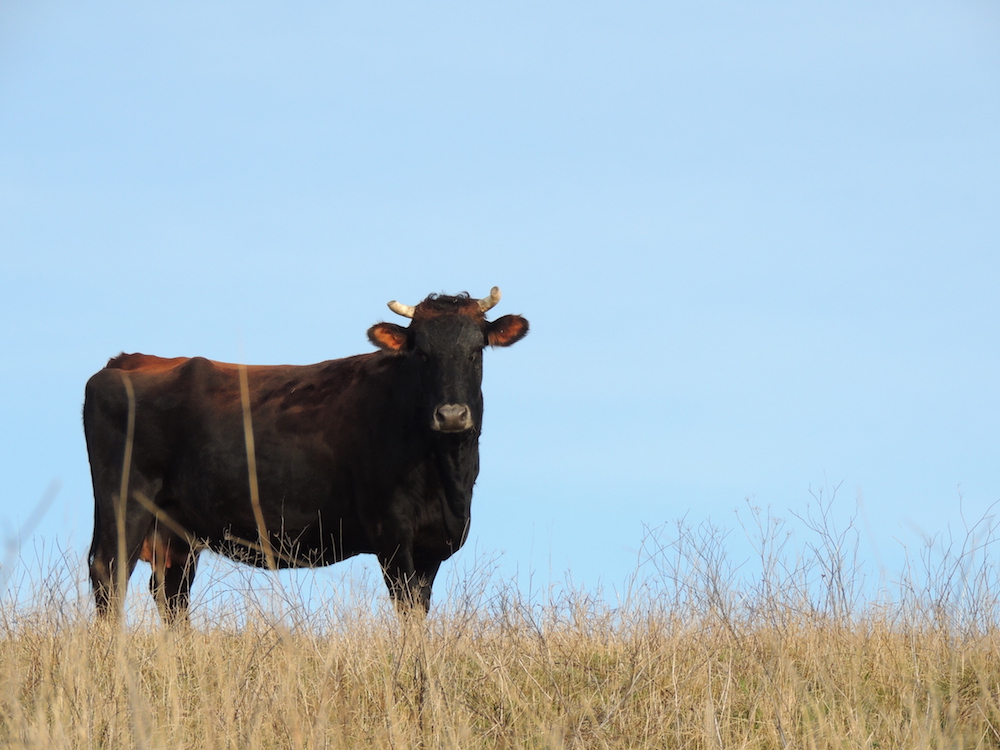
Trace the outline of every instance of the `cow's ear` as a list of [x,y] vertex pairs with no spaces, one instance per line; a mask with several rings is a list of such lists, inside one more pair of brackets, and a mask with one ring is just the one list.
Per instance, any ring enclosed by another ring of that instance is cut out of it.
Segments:
[[375,346],[385,351],[392,352],[400,352],[405,348],[407,341],[407,329],[395,324],[382,322],[374,325],[368,331],[368,338]]
[[511,345],[523,338],[528,333],[529,325],[528,320],[518,315],[506,315],[488,324],[486,334],[488,343],[492,346],[498,346],[503,347]]

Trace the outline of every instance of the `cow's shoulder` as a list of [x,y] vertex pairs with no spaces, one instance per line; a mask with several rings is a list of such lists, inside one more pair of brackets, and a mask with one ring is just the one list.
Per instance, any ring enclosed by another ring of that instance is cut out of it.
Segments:
[[185,357],[165,358],[152,355],[137,353],[128,354],[123,352],[109,360],[104,369],[113,369],[129,371],[154,372],[161,372],[174,369],[190,361],[190,358]]
[[166,408],[178,401],[187,400],[193,390],[207,387],[211,389],[227,388],[238,392],[238,367],[198,357],[165,358],[137,353],[130,354],[122,353],[110,359],[107,365],[90,378],[87,385],[87,400],[98,400],[119,404],[131,393],[148,407],[157,403]]

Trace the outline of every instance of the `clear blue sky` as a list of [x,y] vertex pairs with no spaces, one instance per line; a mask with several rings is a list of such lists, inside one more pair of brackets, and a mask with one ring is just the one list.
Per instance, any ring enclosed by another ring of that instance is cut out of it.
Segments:
[[0,530],[10,538],[54,478],[62,488],[25,552],[44,542],[84,553],[91,533],[92,498],[80,417],[84,382],[120,350],[266,363],[306,363],[368,351],[365,331],[395,298],[413,305],[429,292],[505,293],[495,314],[523,313],[533,326],[525,342],[487,353],[482,471],[473,507],[472,545],[482,553],[501,552],[500,569],[616,586],[633,569],[645,525],[711,518],[729,527],[747,497],[781,515],[805,512],[812,490],[840,485],[836,511],[849,514],[861,496],[867,521],[863,553],[874,562],[900,541],[960,526],[959,496],[969,518],[979,518],[1000,496],[1000,8],[987,0],[863,2],[296,3],[65,3],[12,0],[0,8]]

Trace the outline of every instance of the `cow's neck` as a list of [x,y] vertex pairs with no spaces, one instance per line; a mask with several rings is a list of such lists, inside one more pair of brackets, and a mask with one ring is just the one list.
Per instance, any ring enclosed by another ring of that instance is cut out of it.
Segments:
[[434,453],[442,486],[445,519],[451,538],[459,540],[458,547],[462,544],[468,531],[473,487],[479,471],[478,434],[471,434],[470,436],[457,438],[453,436],[436,440]]

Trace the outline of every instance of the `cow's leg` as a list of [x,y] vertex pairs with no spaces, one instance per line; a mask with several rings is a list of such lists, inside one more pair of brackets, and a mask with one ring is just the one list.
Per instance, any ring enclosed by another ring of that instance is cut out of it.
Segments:
[[167,536],[154,531],[147,540],[151,549],[151,563],[153,571],[150,580],[150,589],[156,602],[162,620],[168,627],[189,624],[190,588],[196,573],[198,553],[194,551],[182,540],[174,535]]
[[[95,529],[95,537],[91,547],[89,572],[98,616],[103,620],[120,620],[122,606],[121,598],[118,594],[119,580],[117,565],[117,543],[113,541],[115,532],[98,535]],[[135,565],[135,561],[131,561],[125,570],[124,581],[126,585]]]
[[429,611],[430,605],[432,587],[439,568],[441,564],[441,560],[434,560],[432,561],[417,561],[415,567],[416,577],[415,575],[413,598],[415,603],[420,605],[425,613]]
[[429,561],[421,560],[415,564],[412,551],[400,548],[391,556],[378,555],[386,585],[398,611],[405,614],[415,610],[425,613],[429,610],[431,589],[441,561]]
[[[102,492],[100,488],[95,492],[96,501],[94,534],[89,556],[89,570],[97,611],[102,619],[120,619],[123,607],[124,591],[141,553],[143,541],[153,520],[152,515],[133,499],[126,504],[123,512],[118,511],[117,490]],[[148,483],[143,482],[144,489],[149,489]],[[119,568],[120,564],[124,566],[124,571]]]
[[416,574],[410,549],[398,548],[391,555],[379,554],[378,556],[384,580],[390,595],[398,611],[402,612],[411,610],[414,603],[411,591],[411,586]]
[[136,498],[140,493],[147,498],[154,498],[162,483],[158,477],[144,475],[134,458],[138,451],[129,416],[134,399],[130,381],[123,375],[123,386],[111,388],[96,382],[96,376],[88,384],[84,407],[84,426],[90,463],[95,502],[93,538],[89,554],[89,572],[98,614],[103,619],[120,619],[127,582],[139,557],[143,540],[152,522],[152,516]]

